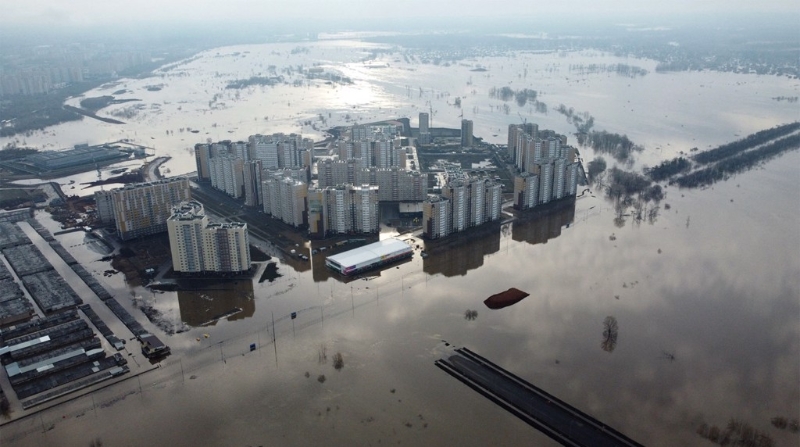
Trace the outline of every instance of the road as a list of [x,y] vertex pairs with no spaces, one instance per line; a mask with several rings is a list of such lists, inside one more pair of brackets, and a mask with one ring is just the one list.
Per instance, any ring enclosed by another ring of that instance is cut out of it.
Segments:
[[144,179],[146,182],[150,182],[155,181],[161,179],[161,175],[158,169],[162,164],[172,158],[168,156],[161,156],[163,157],[158,157],[152,160],[145,165]]
[[452,354],[436,361],[436,365],[447,372],[563,445],[570,446],[642,446],[610,427],[516,376],[465,348],[452,350]]

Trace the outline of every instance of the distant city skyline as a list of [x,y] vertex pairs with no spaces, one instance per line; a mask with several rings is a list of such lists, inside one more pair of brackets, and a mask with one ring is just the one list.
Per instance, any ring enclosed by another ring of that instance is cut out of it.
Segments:
[[136,2],[77,0],[66,2],[55,0],[32,0],[7,5],[0,17],[1,24],[29,25],[88,26],[105,24],[145,22],[154,23],[184,23],[240,21],[251,23],[261,21],[267,22],[288,18],[321,22],[343,19],[350,20],[392,18],[440,18],[451,23],[461,18],[479,18],[484,19],[538,17],[544,14],[608,17],[617,15],[651,17],[657,18],[663,14],[697,14],[713,12],[738,13],[781,12],[799,15],[796,0],[772,0],[755,3],[747,0],[714,0],[702,2],[683,0],[668,3],[631,0],[603,1],[568,0],[554,4],[524,2],[519,0],[501,0],[494,2],[472,0],[427,2],[422,0],[409,0],[400,4],[389,0],[327,2],[318,0],[298,0],[291,2],[263,2],[251,0],[230,0],[226,2],[199,2],[188,0],[143,0]]

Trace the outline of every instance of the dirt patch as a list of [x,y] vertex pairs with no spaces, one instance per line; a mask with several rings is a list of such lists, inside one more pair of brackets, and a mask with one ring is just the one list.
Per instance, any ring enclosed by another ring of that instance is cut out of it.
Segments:
[[146,237],[129,242],[126,247],[122,248],[118,255],[114,256],[111,264],[112,268],[124,274],[127,282],[131,285],[141,285],[145,277],[144,269],[151,268],[155,268],[171,260],[171,253],[169,243],[169,239],[167,234],[159,234]]
[[50,206],[46,209],[52,216],[55,221],[59,222],[64,229],[86,226],[90,226],[94,227],[96,223],[95,202],[92,196],[85,197],[69,196],[63,205],[55,206]]

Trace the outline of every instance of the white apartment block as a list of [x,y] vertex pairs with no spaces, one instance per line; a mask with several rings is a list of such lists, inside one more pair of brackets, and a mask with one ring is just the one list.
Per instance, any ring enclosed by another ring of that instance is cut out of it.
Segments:
[[566,196],[565,180],[566,172],[565,173],[566,165],[566,159],[562,158],[558,158],[553,163],[553,185],[552,189],[553,197],[552,195],[553,200],[558,200]]
[[440,196],[436,196],[426,200],[423,204],[423,235],[429,239],[435,239],[449,235],[451,231],[451,219],[450,212],[451,208],[449,200]]
[[199,202],[190,201],[181,203],[175,207],[168,221],[168,228],[174,271],[184,273],[236,273],[249,270],[251,262],[247,227],[246,223],[209,223],[202,206]]
[[369,184],[378,186],[379,201],[397,201],[401,202],[422,201],[427,197],[428,182],[427,174],[395,167],[386,169],[372,168],[357,171],[355,184]]
[[485,213],[486,209],[485,194],[485,181],[481,180],[476,180],[469,183],[469,218],[468,222],[469,226],[475,226],[480,225],[485,222]]
[[113,194],[109,191],[98,191],[94,194],[97,216],[101,222],[110,222],[114,220],[114,213]]
[[450,200],[451,208],[451,216],[452,222],[451,231],[456,232],[463,231],[469,226],[468,221],[469,199],[467,183],[461,181],[457,181],[447,185],[442,189],[443,196]]
[[333,160],[323,160],[317,164],[318,178],[318,185],[321,188],[346,184],[354,184],[358,183],[358,173],[363,167],[361,159]]
[[539,189],[539,197],[538,202],[541,204],[547,203],[552,199],[553,174],[553,163],[547,163],[539,165],[539,171],[538,173],[540,182]]
[[577,193],[577,187],[579,175],[579,163],[574,162],[567,165],[566,170],[566,195],[571,196],[575,196]]
[[499,183],[488,181],[485,184],[485,203],[486,205],[485,218],[484,222],[499,220],[502,216],[502,185]]
[[209,222],[205,215],[203,205],[195,201],[188,201],[180,204],[173,208],[173,212],[167,222],[173,266],[175,272],[186,272],[199,273],[206,270],[203,249],[204,240],[203,231]]
[[308,185],[304,182],[285,177],[282,177],[280,173],[275,173],[273,176],[262,181],[262,187],[263,209],[265,213],[290,225],[297,227],[307,224],[306,210],[307,206]]
[[383,139],[374,141],[372,142],[375,166],[381,168],[387,168],[393,166],[393,151],[392,153],[393,144],[392,140]]
[[514,198],[514,206],[516,209],[523,210],[535,207],[538,203],[539,197],[538,193],[539,183],[539,175],[528,172],[524,172],[515,177]]
[[249,156],[251,160],[261,160],[262,164],[262,167],[266,169],[279,167],[278,158],[278,140],[277,135],[268,136],[260,135],[253,135],[249,137]]
[[236,222],[232,223],[209,223],[203,231],[204,242],[203,247],[204,260],[206,271],[232,273],[246,271],[250,269],[251,261],[249,246],[249,237],[246,223]]
[[253,207],[257,207],[262,203],[261,194],[262,169],[260,160],[255,160],[244,163],[243,178],[245,205]]
[[353,141],[353,158],[359,158],[363,160],[363,167],[369,167],[374,165],[374,158],[373,154],[371,141],[367,140],[360,140],[358,141]]
[[[502,185],[489,179],[460,177],[448,183],[443,189],[442,195],[431,197],[423,202],[423,236],[431,239],[441,237],[492,221],[499,220],[502,216]],[[443,223],[446,215],[447,223]]]
[[211,183],[214,188],[224,191],[230,196],[234,198],[240,198],[243,194],[244,179],[243,174],[244,161],[240,158],[236,158],[230,155],[215,157],[209,160],[210,171],[211,175]]
[[332,234],[361,233],[375,233],[379,231],[378,187],[367,185],[354,186],[350,185],[337,185],[337,186],[310,190],[308,194],[309,210],[309,234],[314,237],[322,237]]

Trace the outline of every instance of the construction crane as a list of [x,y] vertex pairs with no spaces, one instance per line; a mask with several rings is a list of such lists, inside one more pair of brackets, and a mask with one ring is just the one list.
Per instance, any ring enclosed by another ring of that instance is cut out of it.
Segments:
[[518,114],[520,118],[523,122],[523,126],[526,125],[526,118],[525,118],[521,115],[522,114],[518,112]]

